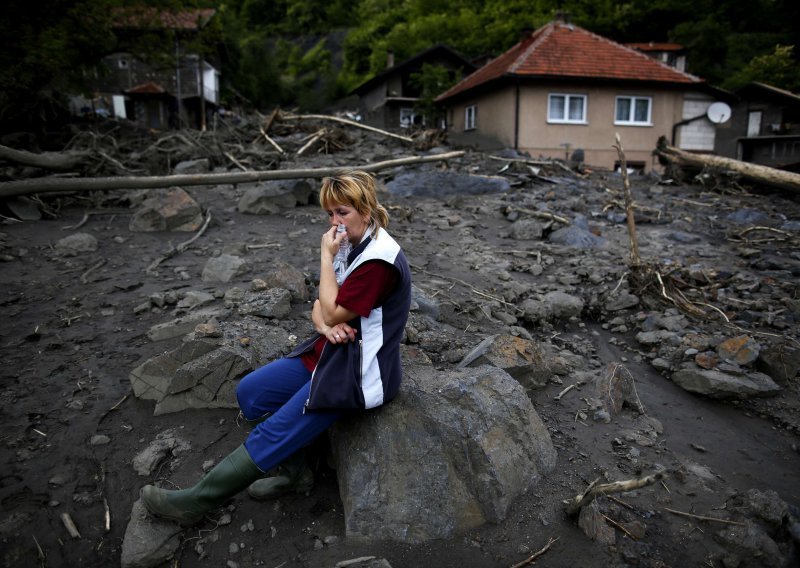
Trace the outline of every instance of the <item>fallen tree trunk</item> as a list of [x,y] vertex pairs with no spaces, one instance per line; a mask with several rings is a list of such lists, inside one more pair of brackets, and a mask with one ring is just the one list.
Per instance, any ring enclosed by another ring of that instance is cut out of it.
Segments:
[[712,155],[690,153],[667,145],[666,138],[662,137],[658,140],[657,153],[668,160],[682,164],[700,167],[710,167],[733,171],[750,181],[793,191],[800,192],[800,174],[777,169],[770,167]]
[[313,114],[307,115],[284,115],[279,115],[279,120],[327,120],[344,124],[359,128],[373,132],[409,143],[415,142],[412,138],[399,135],[383,130],[365,125],[355,121],[334,116]]
[[36,167],[54,171],[66,171],[74,169],[82,163],[86,159],[86,154],[70,152],[64,153],[54,153],[48,152],[39,154],[15,149],[6,146],[0,145],[0,160],[5,160],[28,166]]
[[317,179],[342,173],[356,169],[369,172],[374,172],[402,165],[446,160],[463,156],[464,150],[426,156],[413,156],[356,166],[286,170],[253,171],[211,174],[130,177],[68,178],[50,177],[0,183],[0,198],[5,198],[38,193],[56,193],[93,191],[123,189],[149,189],[182,186],[233,184],[271,180],[306,178]]

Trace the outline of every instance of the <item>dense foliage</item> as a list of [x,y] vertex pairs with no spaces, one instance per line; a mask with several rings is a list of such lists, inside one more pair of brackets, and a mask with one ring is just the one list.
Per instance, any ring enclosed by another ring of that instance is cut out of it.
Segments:
[[[573,23],[620,42],[673,41],[687,46],[690,71],[721,87],[733,89],[755,79],[791,90],[800,90],[800,70],[797,45],[800,41],[800,3],[790,0],[502,0],[146,0],[147,5],[170,8],[203,6],[216,8],[218,14],[193,44],[222,69],[226,100],[231,104],[245,102],[263,110],[278,104],[317,111],[348,94],[354,87],[385,68],[389,50],[394,52],[397,63],[437,43],[445,43],[467,57],[497,55],[514,44],[523,28],[536,28],[553,19],[559,9],[567,11]],[[58,94],[86,88],[102,56],[120,49],[151,56],[168,38],[124,38],[110,26],[114,7],[132,4],[123,0],[62,0],[58,2],[8,0],[0,28],[0,126],[15,118],[37,116]],[[439,79],[430,68],[421,79],[427,89]]]

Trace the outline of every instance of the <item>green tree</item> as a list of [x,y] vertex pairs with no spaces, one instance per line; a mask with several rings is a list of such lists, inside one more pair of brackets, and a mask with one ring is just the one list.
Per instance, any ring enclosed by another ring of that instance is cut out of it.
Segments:
[[409,76],[410,85],[419,91],[419,99],[415,105],[415,110],[424,117],[426,125],[437,125],[442,117],[442,113],[437,107],[434,101],[436,97],[462,78],[460,72],[452,72],[443,66],[424,63],[420,71]]
[[754,57],[746,66],[723,84],[724,88],[735,90],[750,82],[757,81],[791,91],[800,91],[800,66],[793,56],[793,46],[776,45],[772,53]]

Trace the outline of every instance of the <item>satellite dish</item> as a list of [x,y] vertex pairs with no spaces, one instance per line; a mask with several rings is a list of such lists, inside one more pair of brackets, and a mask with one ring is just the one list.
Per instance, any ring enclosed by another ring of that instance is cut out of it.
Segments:
[[729,105],[723,102],[713,102],[708,108],[706,114],[707,118],[714,124],[721,124],[727,121],[731,116],[731,109]]

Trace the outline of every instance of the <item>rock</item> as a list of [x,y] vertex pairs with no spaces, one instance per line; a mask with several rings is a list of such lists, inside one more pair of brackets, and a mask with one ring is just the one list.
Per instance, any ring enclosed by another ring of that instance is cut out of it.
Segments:
[[249,269],[248,264],[246,260],[237,256],[223,254],[219,256],[210,258],[206,263],[202,272],[202,281],[212,283],[225,283],[229,282],[234,278],[243,274]]
[[619,293],[608,298],[605,305],[605,309],[610,312],[618,311],[634,307],[639,304],[639,298],[635,295],[625,290],[619,291]]
[[206,158],[202,158],[200,159],[182,161],[175,165],[173,169],[173,174],[178,175],[201,174],[208,173],[210,170],[210,161]]
[[635,337],[636,341],[644,345],[658,345],[662,343],[671,343],[677,336],[675,333],[664,330],[660,330],[656,331],[642,332],[637,333]]
[[191,444],[187,441],[176,436],[173,430],[169,429],[162,432],[157,435],[155,440],[146,448],[137,454],[133,459],[132,463],[135,471],[141,476],[149,476],[155,471],[157,467],[167,456],[171,454],[176,456],[183,452],[187,451],[191,448]]
[[447,372],[424,366],[409,366],[397,399],[384,407],[340,421],[331,429],[331,441],[344,511],[347,536],[377,541],[385,539],[407,542],[418,542],[447,537],[487,522],[502,522],[512,503],[554,468],[556,455],[549,434],[518,382],[502,370],[486,366]]
[[606,240],[593,234],[589,231],[580,227],[573,225],[559,228],[548,235],[548,241],[552,243],[582,249],[600,248],[605,246]]
[[581,508],[578,519],[578,525],[588,537],[594,541],[607,545],[614,544],[616,537],[613,529],[606,521],[602,515],[596,500]]
[[523,385],[527,390],[544,388],[548,381],[554,374],[550,364],[551,357],[547,357],[543,350],[533,341],[508,335],[493,335],[486,338],[467,354],[458,364],[456,368],[460,369],[482,365],[490,365],[502,369]]
[[644,409],[637,395],[633,377],[624,365],[610,363],[603,374],[599,375],[595,380],[595,392],[597,397],[611,416],[619,414],[625,404],[643,413]]
[[774,396],[782,389],[766,375],[756,372],[740,376],[735,376],[715,370],[707,370],[692,366],[680,370],[672,374],[672,380],[685,390],[717,399],[746,399],[756,397],[763,397]]
[[411,294],[412,300],[412,311],[418,311],[429,316],[438,322],[441,312],[440,303],[412,284]]
[[11,198],[4,198],[4,204],[17,219],[24,221],[38,221],[43,217],[38,203],[30,198],[25,196],[19,196]]
[[747,521],[744,526],[732,525],[717,531],[713,538],[725,548],[723,564],[727,566],[783,568],[787,566],[786,561],[777,544],[759,525]]
[[258,318],[247,318],[241,321],[220,323],[219,327],[222,337],[202,337],[190,335],[182,345],[161,355],[151,358],[130,372],[130,379],[136,397],[156,401],[154,415],[180,411],[189,408],[236,408],[235,389],[237,380],[247,373],[284,354],[290,346],[290,335],[280,327],[266,327]]
[[244,194],[240,199],[237,208],[239,212],[247,214],[264,215],[277,214],[284,210],[293,208],[299,205],[307,205],[312,202],[315,192],[306,180],[279,180],[277,181],[269,181],[247,188]]
[[749,365],[757,360],[760,350],[760,345],[751,337],[745,335],[741,335],[722,342],[717,347],[717,352],[722,360],[734,362],[739,365]]
[[178,231],[197,231],[203,223],[203,214],[199,205],[184,189],[176,188],[156,190],[149,198],[145,199],[133,215],[129,224],[129,230],[133,232]]
[[788,343],[780,343],[770,346],[760,351],[756,366],[758,370],[767,374],[779,384],[786,385],[798,377],[798,373],[800,373],[800,350]]
[[511,188],[507,179],[499,176],[474,175],[447,171],[437,171],[435,172],[423,172],[398,175],[386,185],[386,189],[394,196],[439,196],[453,194],[458,196],[506,192]]
[[180,545],[180,537],[182,530],[178,524],[153,517],[148,514],[141,500],[137,500],[132,507],[131,515],[122,544],[121,555],[121,568],[153,568],[161,565],[174,556]]
[[56,242],[55,249],[58,253],[64,256],[77,256],[84,253],[97,251],[98,245],[98,241],[93,235],[86,233],[76,233],[60,239]]
[[279,260],[272,263],[268,274],[262,278],[267,288],[281,288],[287,290],[291,293],[291,299],[295,302],[304,302],[308,300],[310,296],[304,273],[288,263]]
[[707,369],[714,369],[720,362],[719,358],[715,352],[711,351],[706,351],[695,354],[694,360],[697,365],[702,368]]
[[288,290],[280,288],[272,288],[263,292],[256,293],[250,292],[246,294],[243,302],[239,305],[237,310],[240,315],[250,315],[267,318],[278,319],[285,317],[291,312],[291,294]]
[[154,342],[171,339],[185,335],[193,331],[198,324],[212,322],[218,319],[223,319],[229,314],[228,310],[220,308],[208,308],[195,311],[173,320],[152,326],[147,334],[148,338]]
[[213,302],[215,299],[213,295],[207,292],[199,291],[188,291],[184,296],[177,304],[177,308],[181,309],[190,310],[209,303]]
[[95,446],[106,445],[110,443],[111,439],[106,435],[93,435],[90,440],[90,445]]
[[337,562],[334,566],[334,568],[392,568],[389,562],[383,558],[377,558],[373,556],[369,556],[365,557],[361,557]]
[[513,223],[511,227],[511,235],[513,239],[520,240],[536,240],[541,239],[544,232],[545,225],[538,221],[531,219],[523,219]]
[[584,302],[581,298],[559,291],[554,291],[546,294],[542,300],[538,300],[530,299],[523,302],[521,308],[524,312],[524,318],[533,323],[551,320],[564,320],[574,317],[580,316],[584,306]]

